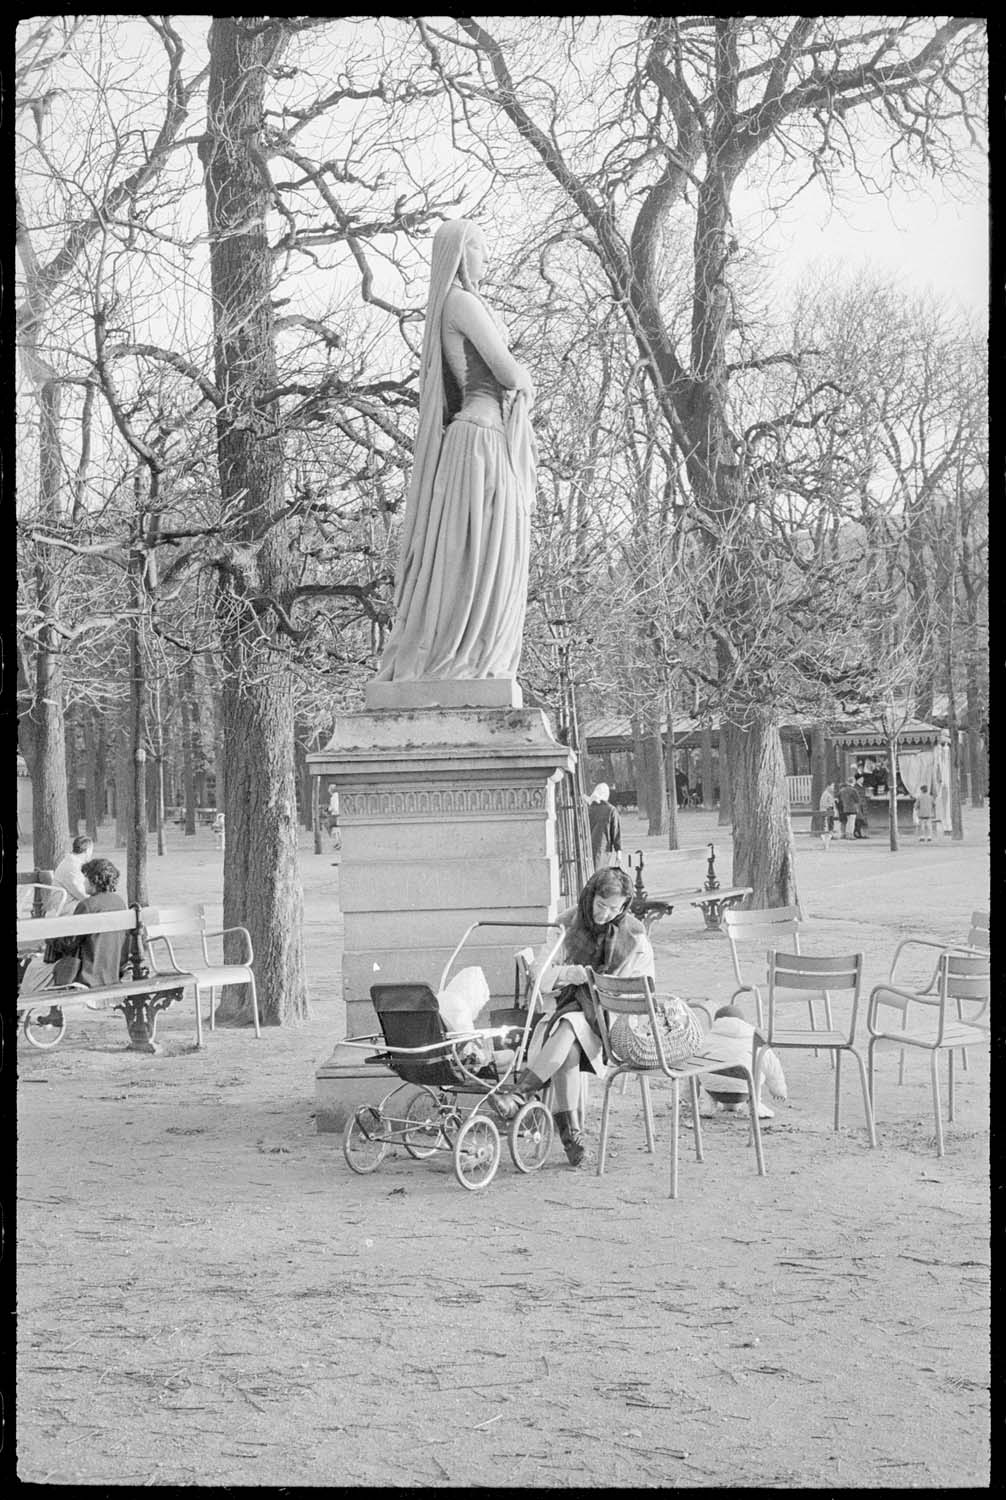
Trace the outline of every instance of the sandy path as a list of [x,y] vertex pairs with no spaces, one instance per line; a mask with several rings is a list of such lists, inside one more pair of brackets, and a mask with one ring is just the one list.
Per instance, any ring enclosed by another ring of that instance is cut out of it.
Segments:
[[[615,1101],[614,1157],[604,1178],[569,1171],[557,1153],[536,1177],[520,1177],[506,1159],[485,1193],[465,1194],[444,1159],[418,1162],[394,1154],[368,1179],[347,1171],[337,1138],[313,1130],[313,1073],[338,1033],[338,1005],[319,1002],[308,1025],[253,1035],[222,1028],[196,1053],[189,1015],[166,1013],[160,1057],[128,1054],[118,1016],[75,1017],[61,1047],[45,1055],[20,1045],[18,1474],[22,1481],[103,1485],[211,1485],[949,1487],[988,1485],[988,1055],[973,1053],[943,1160],[934,1157],[926,1064],[914,1059],[905,1088],[897,1089],[893,1055],[880,1061],[877,1152],[867,1150],[854,1070],[843,1079],[844,1129],[831,1132],[829,1065],[809,1055],[786,1060],[792,1101],[766,1130],[767,1177],[758,1179],[742,1120],[708,1121],[705,1164],[697,1165],[684,1132],[679,1201],[667,1199],[667,1127],[658,1105],[658,1155],[645,1154],[636,1094]],[[932,930],[949,940],[985,895],[987,842],[979,827],[964,846],[908,850],[896,861],[876,847],[801,853],[802,894],[822,941],[862,947],[875,984],[902,932]],[[730,987],[723,943],[686,910],[656,928],[661,978],[687,993],[723,995]],[[339,932],[332,910],[338,870],[305,851],[308,960],[315,994],[335,996]],[[155,866],[161,900],[202,879],[212,901],[220,856],[205,847],[170,854]]]

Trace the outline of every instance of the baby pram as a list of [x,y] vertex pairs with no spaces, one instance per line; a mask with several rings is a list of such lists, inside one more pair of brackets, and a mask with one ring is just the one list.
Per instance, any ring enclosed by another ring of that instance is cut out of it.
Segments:
[[[536,1018],[541,1013],[540,980],[535,977],[522,992],[519,983],[512,1008],[490,1013],[491,1026],[462,1033],[448,1033],[434,991],[426,983],[378,983],[371,986],[371,999],[381,1025],[381,1034],[347,1039],[347,1044],[369,1049],[368,1063],[388,1065],[400,1080],[377,1105],[361,1106],[347,1123],[343,1139],[344,1157],[353,1172],[375,1172],[392,1146],[400,1146],[416,1160],[450,1151],[457,1180],[469,1191],[484,1187],[493,1179],[501,1158],[500,1122],[505,1126],[511,1158],[519,1171],[528,1173],[544,1165],[555,1133],[551,1113],[542,1101],[517,1095],[513,1085],[525,1061],[528,1041]],[[438,988],[442,992],[455,962],[474,930],[490,927],[547,928],[556,934],[543,969],[561,946],[563,935],[554,923],[481,921],[470,924],[446,963]]]

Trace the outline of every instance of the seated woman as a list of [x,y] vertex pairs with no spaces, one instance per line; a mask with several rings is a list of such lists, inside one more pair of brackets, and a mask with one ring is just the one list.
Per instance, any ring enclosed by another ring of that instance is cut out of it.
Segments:
[[605,1063],[586,980],[586,968],[614,976],[629,977],[654,974],[654,953],[642,924],[627,911],[634,890],[629,875],[615,866],[598,870],[586,883],[575,906],[557,919],[566,931],[562,947],[551,969],[542,975],[542,988],[556,992],[556,1010],[537,1024],[529,1042],[527,1066],[516,1081],[516,1091],[530,1096],[551,1081],[554,1089],[554,1120],[570,1165],[579,1166],[586,1160],[586,1149],[579,1128],[580,1072],[604,1075]]
[[[53,976],[57,986],[74,983],[87,988],[100,988],[117,982],[128,963],[129,933],[107,932],[53,940],[58,953]],[[95,858],[84,863],[81,869],[88,895],[74,907],[73,916],[87,915],[92,913],[127,910],[127,904],[116,890],[120,872],[112,862],[103,858]]]

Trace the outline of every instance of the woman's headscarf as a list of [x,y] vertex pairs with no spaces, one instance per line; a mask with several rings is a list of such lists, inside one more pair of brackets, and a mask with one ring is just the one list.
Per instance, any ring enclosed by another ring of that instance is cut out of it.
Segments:
[[610,789],[608,784],[603,782],[597,784],[592,791],[588,800],[592,803],[597,802],[609,800]]
[[[576,916],[568,929],[564,945],[564,962],[577,963],[601,970],[609,966],[617,944],[620,951],[627,943],[618,941],[625,934],[638,932],[639,926],[627,911],[633,892],[632,880],[626,872],[615,866],[598,870],[587,880],[578,898]],[[625,901],[622,910],[606,923],[599,925],[594,921],[593,912],[594,901],[602,887],[611,891],[613,895],[620,893]]]

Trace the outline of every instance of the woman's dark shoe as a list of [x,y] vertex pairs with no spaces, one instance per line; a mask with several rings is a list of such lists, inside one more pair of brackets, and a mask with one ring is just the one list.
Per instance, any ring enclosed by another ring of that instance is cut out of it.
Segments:
[[565,1111],[553,1111],[554,1123],[569,1163],[574,1167],[579,1167],[587,1161],[587,1149],[573,1114]]

